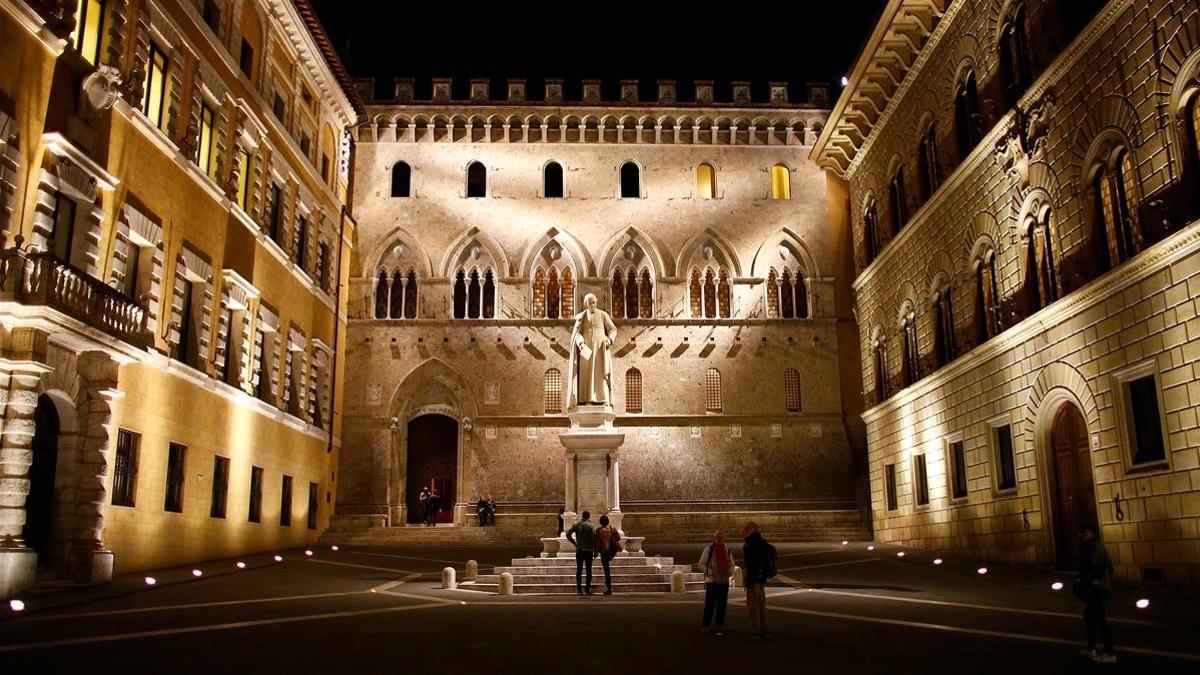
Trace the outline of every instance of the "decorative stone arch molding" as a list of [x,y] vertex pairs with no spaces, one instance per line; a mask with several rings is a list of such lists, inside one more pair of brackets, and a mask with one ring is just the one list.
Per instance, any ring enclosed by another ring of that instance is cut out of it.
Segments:
[[1177,28],[1165,39],[1166,49],[1162,51],[1158,70],[1158,86],[1156,90],[1172,122],[1170,126],[1172,142],[1178,150],[1187,146],[1186,115],[1188,104],[1200,93],[1200,9],[1191,6],[1189,16],[1179,22]]
[[729,270],[732,276],[738,278],[743,276],[741,262],[733,246],[718,232],[709,226],[702,231],[695,234],[687,240],[681,249],[675,268],[685,275],[694,267],[703,268],[709,266],[722,266]]
[[764,277],[773,265],[793,263],[799,266],[810,279],[822,279],[819,266],[808,245],[796,231],[788,227],[782,227],[764,240],[755,253],[751,263],[750,276],[757,278]]
[[614,234],[602,247],[603,251],[597,271],[603,276],[610,275],[615,267],[634,265],[639,269],[647,265],[656,279],[675,276],[674,260],[664,253],[664,249],[657,241],[637,227],[631,226]]
[[458,237],[448,248],[437,268],[439,277],[450,279],[460,267],[484,267],[490,262],[499,277],[511,277],[509,262],[503,248],[495,238],[476,227],[471,227]]
[[546,266],[554,264],[561,266],[565,264],[573,268],[578,277],[592,277],[597,274],[595,262],[577,238],[568,232],[552,226],[549,230],[529,242],[521,255],[518,269],[514,270],[515,275],[525,279],[532,278],[534,267],[539,264]]
[[1095,162],[1104,146],[1116,143],[1126,146],[1132,151],[1143,144],[1143,135],[1136,110],[1130,101],[1123,96],[1111,95],[1103,98],[1096,104],[1089,107],[1083,119],[1079,121],[1071,143],[1071,158],[1066,170],[1066,175],[1074,180],[1078,190],[1087,190],[1088,180],[1086,174]]

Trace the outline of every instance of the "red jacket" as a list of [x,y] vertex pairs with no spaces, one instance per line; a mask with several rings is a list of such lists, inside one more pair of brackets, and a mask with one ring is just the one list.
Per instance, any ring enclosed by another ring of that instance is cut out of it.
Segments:
[[595,535],[595,550],[599,553],[613,553],[617,552],[620,539],[620,532],[610,525],[608,526],[602,526],[597,529]]

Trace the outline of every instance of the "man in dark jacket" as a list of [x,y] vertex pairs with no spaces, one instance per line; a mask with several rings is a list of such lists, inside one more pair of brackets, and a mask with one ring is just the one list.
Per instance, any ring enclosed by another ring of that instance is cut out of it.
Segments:
[[422,522],[425,526],[430,524],[431,516],[430,490],[428,486],[422,488],[419,497],[419,499],[422,511]]
[[581,595],[585,593],[582,576],[583,569],[586,565],[586,594],[592,596],[591,586],[594,549],[595,528],[589,520],[591,512],[584,510],[581,515],[581,520],[575,523],[566,533],[566,539],[576,547],[576,576],[577,594]]
[[[1081,587],[1075,591],[1085,603],[1084,618],[1087,643],[1082,655],[1099,663],[1116,663],[1116,658],[1106,614],[1108,601],[1111,595],[1111,590],[1108,578],[1113,572],[1113,566],[1107,551],[1092,529],[1082,526],[1078,531],[1078,537],[1081,543],[1079,558],[1079,578],[1076,583]],[[1103,650],[1095,651],[1097,633],[1102,641]]]
[[429,509],[429,520],[428,525],[432,526],[436,525],[438,515],[441,509],[441,504],[442,498],[439,490],[435,487],[433,487],[428,501]]
[[756,522],[751,521],[746,524],[741,533],[744,539],[743,556],[745,567],[743,582],[745,589],[746,601],[751,623],[750,639],[769,639],[770,635],[767,631],[765,597],[765,587],[768,576],[768,570],[771,547],[763,537]]

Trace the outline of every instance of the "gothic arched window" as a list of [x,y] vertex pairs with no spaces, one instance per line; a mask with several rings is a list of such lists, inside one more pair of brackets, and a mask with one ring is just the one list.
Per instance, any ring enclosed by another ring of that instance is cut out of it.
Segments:
[[643,268],[639,288],[639,294],[640,314],[641,318],[653,318],[653,285],[650,273],[649,268]]
[[937,143],[935,126],[931,124],[922,137],[918,147],[918,164],[919,176],[924,199],[928,200],[936,191],[940,184],[940,173],[937,156]]
[[876,258],[880,251],[882,246],[882,239],[879,227],[877,208],[874,201],[867,208],[864,213],[864,237],[866,249],[866,263],[869,264]]
[[376,319],[382,319],[387,318],[388,312],[389,290],[389,282],[386,270],[380,270],[379,275],[376,282],[375,293],[374,315]]
[[641,168],[634,161],[627,161],[620,167],[620,194],[621,198],[640,198],[642,195],[641,178]]
[[625,305],[626,297],[624,287],[624,278],[621,269],[614,270],[611,287],[611,306],[610,313],[615,317],[621,317],[625,316]]
[[559,281],[559,276],[557,268],[551,268],[548,275],[548,279],[546,289],[546,314],[547,318],[554,319],[560,318],[560,299],[561,287]]
[[956,352],[954,323],[952,307],[952,293],[951,288],[948,284],[936,294],[933,300],[933,305],[935,328],[935,350],[939,367],[947,364],[955,358]]
[[874,349],[874,357],[873,362],[874,370],[875,402],[880,403],[886,400],[888,392],[888,379],[886,353],[882,340],[876,342]]
[[625,409],[626,413],[641,413],[643,409],[642,384],[642,374],[637,368],[629,368],[626,373],[626,386]]
[[453,316],[457,319],[462,319],[467,317],[466,307],[467,307],[468,296],[465,271],[461,269],[456,273],[453,291]]
[[483,319],[495,318],[496,302],[495,274],[490,267],[481,272],[478,268],[472,268],[469,272],[461,268],[456,272],[453,294],[454,318]]
[[487,196],[487,169],[482,163],[475,161],[469,164],[467,168],[467,198],[482,198]]
[[543,175],[544,182],[543,191],[543,198],[563,198],[565,191],[564,173],[562,165],[556,162],[550,162],[544,166]]
[[629,268],[627,275],[625,289],[626,296],[625,309],[625,318],[634,319],[639,317],[639,282],[635,269]]
[[893,235],[899,233],[907,222],[907,205],[904,180],[904,171],[902,166],[898,167],[889,184],[889,205],[891,210],[892,226]]
[[534,318],[546,318],[547,314],[546,309],[546,273],[544,269],[539,266],[535,271],[532,283],[533,303],[532,312]]
[[903,385],[907,387],[917,381],[920,377],[919,346],[917,335],[916,316],[911,314],[902,322],[901,329],[903,341],[902,366],[901,370]]
[[790,200],[790,172],[787,166],[781,164],[777,164],[772,166],[770,170],[771,188],[771,199],[776,200]]
[[714,199],[718,196],[716,171],[713,165],[707,161],[698,165],[695,170],[696,196],[699,199]]
[[1027,28],[1025,7],[1021,5],[1013,12],[1012,17],[1003,27],[999,46],[1002,81],[1006,106],[1010,108],[1016,105],[1022,94],[1027,90],[1033,79]]
[[979,112],[979,104],[976,78],[973,71],[969,71],[956,91],[954,103],[955,109],[955,122],[958,141],[958,149],[960,162],[966,157],[980,140],[982,129],[982,119]]
[[1109,159],[1098,163],[1094,171],[1093,188],[1095,192],[1097,227],[1103,232],[1106,245],[1107,261],[1102,254],[1097,256],[1102,271],[1113,265],[1119,264],[1140,252],[1143,239],[1139,215],[1136,206],[1136,177],[1128,149],[1121,147],[1112,152]]

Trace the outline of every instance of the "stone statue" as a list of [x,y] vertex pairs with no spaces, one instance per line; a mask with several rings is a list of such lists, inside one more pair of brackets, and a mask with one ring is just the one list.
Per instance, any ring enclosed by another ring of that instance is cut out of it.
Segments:
[[589,293],[584,296],[583,302],[585,309],[576,316],[571,336],[572,348],[568,367],[570,386],[569,408],[575,409],[579,404],[596,404],[612,406],[612,364],[611,347],[616,337],[616,329],[610,315],[598,307],[598,300],[594,294]]

